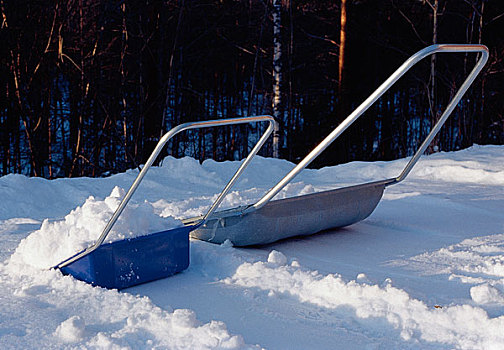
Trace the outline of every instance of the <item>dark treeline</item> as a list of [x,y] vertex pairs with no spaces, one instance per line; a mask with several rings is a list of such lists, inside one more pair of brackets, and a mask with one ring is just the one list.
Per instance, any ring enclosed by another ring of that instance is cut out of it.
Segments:
[[[189,121],[273,113],[280,121],[279,156],[297,162],[414,52],[433,43],[483,43],[491,49],[490,61],[445,126],[430,151],[459,149],[475,144],[504,143],[504,3],[500,0],[343,0],[339,1],[249,0],[190,1],[186,0],[76,0],[54,1],[1,0],[0,52],[0,174],[19,173],[50,178],[68,176],[97,176],[137,166],[146,160],[161,135],[175,125]],[[477,60],[476,54],[442,54],[422,62],[395,85],[314,164],[318,166],[354,160],[391,159],[411,155]],[[167,152],[177,157],[188,155],[200,159],[238,159],[244,157],[262,130],[258,125],[181,133],[168,147]],[[270,143],[262,153],[269,156],[275,146]],[[274,23],[280,28],[275,39]]]

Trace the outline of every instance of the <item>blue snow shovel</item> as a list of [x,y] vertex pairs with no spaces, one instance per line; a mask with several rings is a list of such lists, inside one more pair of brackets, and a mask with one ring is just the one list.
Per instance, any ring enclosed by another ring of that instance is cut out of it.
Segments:
[[[260,149],[274,129],[275,121],[271,116],[253,116],[255,117],[237,118],[186,123],[173,128],[161,138],[151,155],[107,224],[97,241],[91,246],[58,264],[54,268],[60,269],[62,273],[71,275],[80,280],[99,286],[112,289],[123,289],[139,284],[167,277],[184,270],[189,266],[189,233],[204,224],[220,204],[231,188]],[[255,122],[269,122],[268,127],[247,157],[242,163],[205,215],[201,219],[177,228],[124,240],[104,244],[105,239],[147,172],[169,139],[183,130],[249,123]]]

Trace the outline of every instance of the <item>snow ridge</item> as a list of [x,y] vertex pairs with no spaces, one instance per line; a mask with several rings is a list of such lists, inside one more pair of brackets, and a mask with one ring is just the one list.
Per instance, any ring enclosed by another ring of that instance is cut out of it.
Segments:
[[280,253],[272,250],[267,262],[243,263],[232,277],[222,280],[226,284],[249,288],[257,288],[268,291],[273,298],[277,293],[289,295],[303,303],[309,303],[330,309],[335,309],[347,306],[354,310],[354,315],[347,314],[357,320],[375,318],[385,319],[395,329],[400,330],[400,335],[404,340],[436,342],[450,345],[463,349],[473,349],[477,348],[496,349],[504,347],[504,335],[501,331],[504,326],[504,317],[490,318],[485,310],[469,305],[457,305],[445,307],[429,307],[421,301],[412,298],[403,290],[393,287],[390,281],[386,281],[383,286],[374,285],[352,281],[347,282],[338,274],[321,274],[316,271],[302,269],[296,261],[290,265],[285,264],[286,258],[279,258]]
[[[42,348],[126,349],[141,349],[152,348],[175,349],[256,349],[256,346],[246,345],[241,336],[230,334],[223,322],[213,321],[202,323],[197,320],[194,311],[186,309],[164,310],[153,304],[149,298],[92,286],[68,276],[62,276],[58,270],[39,270],[25,265],[21,267],[12,262],[7,265],[0,266],[0,281],[3,287],[22,303],[30,303],[35,313],[13,308],[12,313],[17,317],[22,319],[28,331],[26,338],[35,337],[34,341]],[[7,333],[2,336],[3,349],[16,348],[17,337],[10,338]],[[36,330],[34,335],[30,329]]]

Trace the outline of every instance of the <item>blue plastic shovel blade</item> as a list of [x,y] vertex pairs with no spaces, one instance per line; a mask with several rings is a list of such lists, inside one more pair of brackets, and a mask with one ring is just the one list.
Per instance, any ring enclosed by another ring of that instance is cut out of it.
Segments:
[[184,270],[189,266],[189,233],[197,225],[181,227],[156,233],[106,244],[103,244],[93,252],[60,269],[65,274],[69,274],[82,281],[95,285],[111,289],[121,289],[167,277]]

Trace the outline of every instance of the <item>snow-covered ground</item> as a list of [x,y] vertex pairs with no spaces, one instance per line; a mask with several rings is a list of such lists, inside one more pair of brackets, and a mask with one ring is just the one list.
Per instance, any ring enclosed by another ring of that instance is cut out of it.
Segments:
[[[459,152],[437,154],[423,158],[404,182],[387,188],[381,203],[369,218],[350,227],[254,248],[234,248],[229,244],[218,245],[191,240],[191,266],[181,274],[119,292],[93,287],[47,268],[75,249],[79,249],[97,236],[118,200],[137,174],[136,170],[101,179],[88,178],[48,180],[12,175],[0,177],[0,262],[0,349],[94,348],[115,349],[180,348],[355,349],[421,348],[426,349],[504,349],[504,153],[504,146],[476,146]],[[133,198],[132,205],[113,234],[116,239],[178,225],[177,219],[201,214],[232,174],[239,163],[206,161],[201,166],[196,160],[165,158],[163,166],[151,170]],[[392,177],[398,174],[407,161],[403,159],[394,162],[354,163],[303,172],[280,196],[288,196]],[[228,207],[250,203],[293,167],[286,161],[257,158],[222,205]]]

